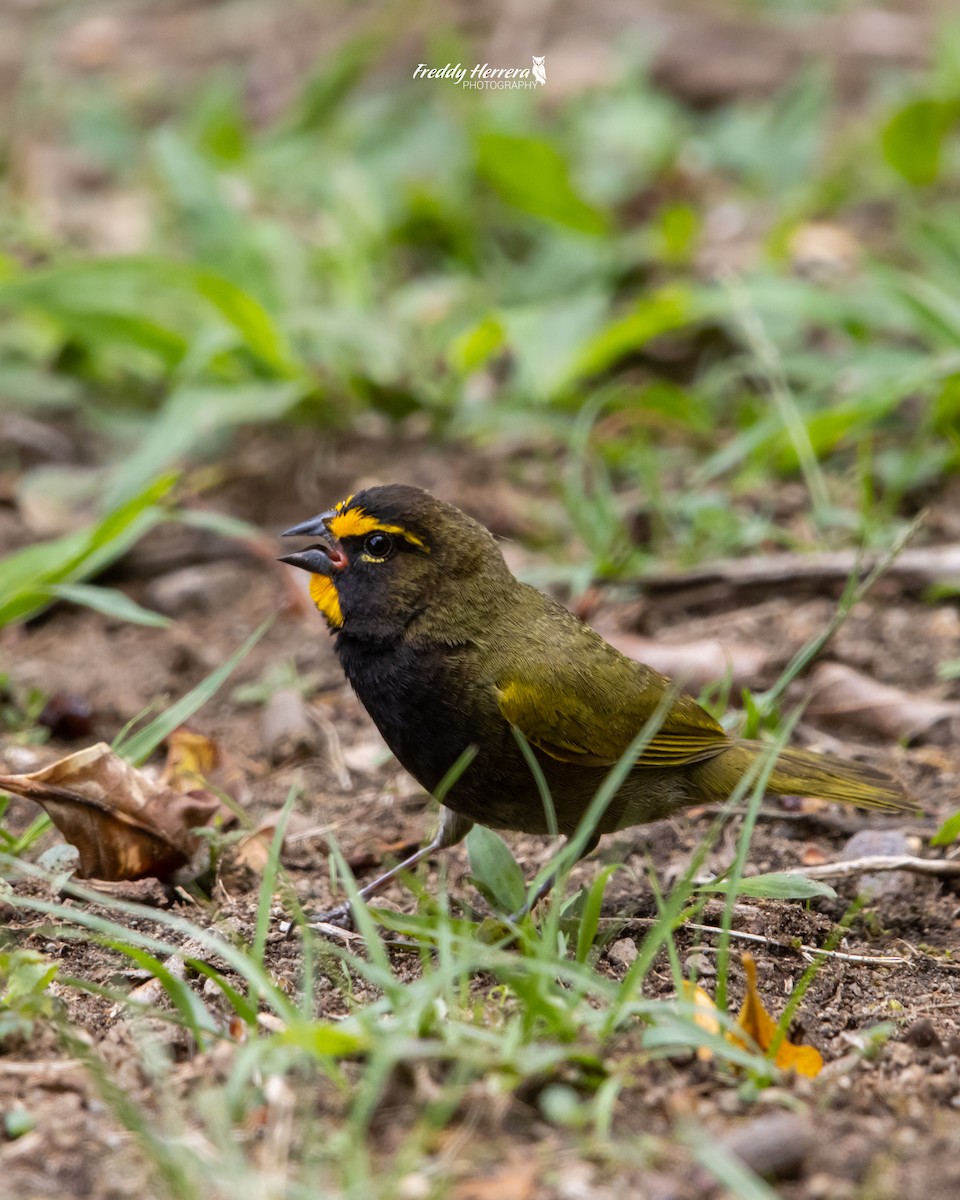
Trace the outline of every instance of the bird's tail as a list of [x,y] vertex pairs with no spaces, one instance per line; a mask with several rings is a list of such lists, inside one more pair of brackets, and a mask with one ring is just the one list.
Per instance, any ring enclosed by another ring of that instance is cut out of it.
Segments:
[[[791,794],[811,796],[867,808],[890,811],[911,811],[914,807],[900,783],[888,774],[865,763],[848,761],[838,757],[790,748],[780,752],[767,786],[769,791],[779,794]],[[754,760],[771,752],[770,748],[759,742],[739,741],[716,757],[698,767],[709,778],[703,781],[713,790],[729,794],[732,786]]]

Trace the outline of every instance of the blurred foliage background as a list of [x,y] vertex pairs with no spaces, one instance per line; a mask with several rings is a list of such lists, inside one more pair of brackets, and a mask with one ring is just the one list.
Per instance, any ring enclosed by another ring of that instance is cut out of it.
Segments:
[[[960,20],[928,6],[700,0],[682,5],[373,3],[189,3],[34,3],[8,6],[0,84],[9,118],[3,123],[0,228],[0,395],[5,547],[57,535],[60,552],[0,564],[7,619],[36,610],[60,588],[90,576],[171,508],[172,472],[189,465],[188,491],[214,486],[202,464],[227,463],[240,429],[284,422],[295,437],[382,440],[386,462],[396,437],[493,449],[507,474],[534,460],[583,542],[572,581],[762,549],[887,542],[921,506],[932,503],[932,534],[957,537],[960,401]],[[522,66],[545,54],[547,85],[536,90],[470,91],[447,80],[413,79],[417,63]]]

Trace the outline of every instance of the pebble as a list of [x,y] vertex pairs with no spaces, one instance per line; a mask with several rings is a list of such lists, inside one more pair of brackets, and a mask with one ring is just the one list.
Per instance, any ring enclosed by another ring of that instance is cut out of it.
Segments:
[[260,721],[261,737],[264,749],[271,761],[275,763],[288,759],[299,750],[315,750],[319,743],[318,731],[311,721],[301,692],[295,688],[282,688],[273,693],[263,708]]
[[[911,853],[908,837],[900,830],[864,829],[852,835],[845,844],[839,856],[841,860],[851,860],[866,857],[907,855]],[[914,878],[910,873],[902,871],[866,872],[861,875],[859,891],[872,899],[887,895],[903,894],[913,888]]]
[[796,1177],[815,1143],[813,1125],[808,1119],[796,1113],[781,1112],[762,1116],[748,1122],[737,1129],[725,1139],[725,1145],[756,1173],[767,1179]]
[[904,1033],[904,1041],[919,1049],[935,1049],[943,1052],[943,1046],[938,1033],[930,1017],[921,1017],[913,1022]]
[[631,938],[622,938],[610,945],[607,950],[607,956],[612,961],[628,967],[638,958],[638,949],[636,944]]
[[192,611],[212,611],[220,606],[224,595],[233,595],[243,587],[243,571],[235,562],[216,561],[185,567],[165,574],[151,581],[145,590],[146,605],[175,618]]

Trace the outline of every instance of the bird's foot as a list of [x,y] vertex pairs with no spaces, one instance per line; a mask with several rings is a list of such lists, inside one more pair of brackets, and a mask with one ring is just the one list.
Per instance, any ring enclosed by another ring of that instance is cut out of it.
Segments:
[[[351,906],[348,901],[329,911],[310,914],[305,914],[304,926],[321,932],[336,930],[347,932],[354,932],[356,928]],[[280,923],[280,931],[285,937],[289,937],[295,930],[298,922],[286,920]]]
[[324,927],[328,927],[351,932],[355,931],[355,922],[351,902],[346,902],[328,911],[309,915],[307,922],[308,927],[322,931]]

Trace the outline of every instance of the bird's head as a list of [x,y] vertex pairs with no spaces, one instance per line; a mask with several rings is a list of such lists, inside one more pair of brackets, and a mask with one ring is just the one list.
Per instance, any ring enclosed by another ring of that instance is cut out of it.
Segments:
[[331,509],[285,531],[283,537],[310,537],[314,543],[279,560],[311,572],[310,594],[332,630],[356,636],[389,641],[400,637],[415,619],[429,613],[435,634],[446,638],[458,623],[468,622],[503,589],[504,580],[513,581],[494,538],[484,527],[457,508],[414,486],[394,484],[369,488],[347,497]]

